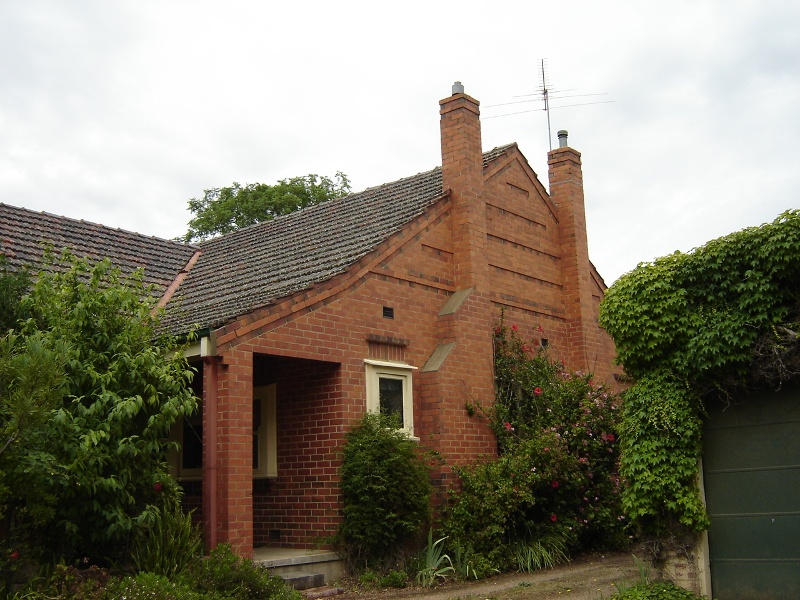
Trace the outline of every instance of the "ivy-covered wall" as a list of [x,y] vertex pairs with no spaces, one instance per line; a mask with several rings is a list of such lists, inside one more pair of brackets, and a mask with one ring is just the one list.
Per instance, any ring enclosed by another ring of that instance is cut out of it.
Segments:
[[779,386],[798,377],[800,367],[800,210],[789,210],[768,224],[746,229],[712,241],[688,253],[678,252],[641,265],[612,284],[601,306],[600,321],[615,340],[619,361],[633,382],[623,401],[621,432],[621,473],[627,481],[622,505],[646,533],[664,533],[679,522],[689,531],[700,532],[709,525],[696,485],[697,460],[702,452],[702,423],[704,401],[712,396],[726,397],[735,390],[755,386]]

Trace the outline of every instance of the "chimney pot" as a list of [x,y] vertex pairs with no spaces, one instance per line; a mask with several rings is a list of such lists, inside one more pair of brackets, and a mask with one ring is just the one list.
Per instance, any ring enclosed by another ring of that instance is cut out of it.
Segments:
[[452,93],[453,95],[461,93],[464,93],[464,87],[460,81],[455,81],[452,87]]
[[559,142],[559,148],[563,148],[568,146],[568,130],[558,130],[557,135]]

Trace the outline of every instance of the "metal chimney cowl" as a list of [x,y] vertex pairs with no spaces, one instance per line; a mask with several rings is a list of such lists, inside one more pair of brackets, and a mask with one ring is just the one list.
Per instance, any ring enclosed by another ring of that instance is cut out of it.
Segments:
[[561,148],[568,147],[568,130],[558,130],[557,135],[559,142],[559,147]]
[[460,81],[455,81],[452,87],[452,93],[453,95],[461,93],[463,94],[464,92],[464,87]]

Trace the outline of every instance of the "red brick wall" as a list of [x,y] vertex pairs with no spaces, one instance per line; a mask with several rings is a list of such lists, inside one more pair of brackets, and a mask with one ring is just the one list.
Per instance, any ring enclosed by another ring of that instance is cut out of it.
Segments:
[[224,354],[222,366],[219,371],[218,398],[218,515],[219,521],[218,542],[230,544],[234,550],[246,556],[251,552],[253,543],[252,530],[252,400],[253,354],[245,349],[235,348]]
[[[452,193],[346,273],[277,305],[249,315],[219,331],[219,348],[225,366],[220,371],[220,448],[225,459],[220,462],[221,538],[244,550],[251,543],[310,546],[335,533],[338,517],[337,452],[347,430],[366,412],[365,357],[398,360],[414,366],[415,432],[422,443],[439,451],[447,464],[436,473],[441,499],[450,482],[450,467],[496,451],[495,441],[485,422],[468,414],[466,403],[490,404],[493,398],[492,329],[502,311],[525,337],[548,338],[554,355],[574,369],[594,369],[601,379],[612,375],[613,344],[595,322],[603,285],[588,260],[579,155],[572,150],[551,153],[551,185],[556,191],[551,198],[515,146],[484,169],[480,166],[480,132],[476,102],[463,94],[442,102],[443,187]],[[278,383],[278,477],[252,483],[251,398],[253,384]],[[424,368],[439,345],[455,343],[439,369]],[[456,291],[464,301],[446,314],[439,314]],[[383,318],[383,306],[394,308],[394,319]]]
[[275,383],[279,400],[277,409],[278,433],[277,444],[278,478],[257,480],[254,484],[254,546],[273,544],[303,547],[320,541],[320,537],[333,534],[340,506],[337,486],[339,462],[338,451],[341,441],[337,434],[342,428],[338,390],[340,369],[338,364],[285,358],[259,356],[256,360],[256,380],[259,385]]

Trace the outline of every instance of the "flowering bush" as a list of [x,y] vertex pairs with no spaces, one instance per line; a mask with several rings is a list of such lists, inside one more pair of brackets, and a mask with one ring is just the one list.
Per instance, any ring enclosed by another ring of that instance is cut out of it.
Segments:
[[620,480],[618,474],[618,437],[616,423],[619,400],[602,385],[594,384],[591,374],[568,373],[560,362],[552,361],[546,349],[524,341],[515,326],[508,327],[501,321],[495,330],[495,363],[496,397],[494,406],[481,410],[497,436],[499,459],[456,470],[462,488],[452,495],[445,526],[456,541],[488,556],[499,567],[503,566],[504,547],[541,535],[543,529],[558,531],[569,547],[598,547],[618,544],[622,541],[625,522],[620,507]]

